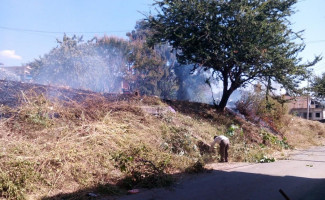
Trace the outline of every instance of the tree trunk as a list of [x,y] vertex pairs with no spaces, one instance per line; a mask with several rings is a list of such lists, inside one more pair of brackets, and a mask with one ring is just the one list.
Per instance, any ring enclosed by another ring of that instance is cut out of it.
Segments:
[[231,95],[238,87],[234,83],[230,83],[231,84],[229,90],[228,88],[228,84],[229,84],[228,80],[226,75],[224,75],[223,86],[223,92],[221,100],[217,108],[220,111],[224,111],[224,110]]
[[220,111],[224,111],[225,108],[229,99],[229,98],[233,92],[235,90],[231,89],[227,90],[227,89],[223,91],[223,94],[220,102],[217,109]]

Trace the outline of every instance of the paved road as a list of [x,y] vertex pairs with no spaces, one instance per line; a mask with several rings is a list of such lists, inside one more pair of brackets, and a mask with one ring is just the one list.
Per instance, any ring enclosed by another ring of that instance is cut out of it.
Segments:
[[232,163],[227,164],[219,163],[210,166],[213,170],[209,173],[200,174],[186,178],[171,188],[167,189],[155,189],[141,192],[134,195],[130,195],[119,198],[121,200],[169,200],[173,199],[182,200],[200,199],[205,200],[213,199],[214,200],[234,200],[238,199],[247,200],[283,200],[287,199],[279,192],[281,188],[290,199],[307,199],[318,200],[325,199],[325,147],[316,147],[308,150],[295,151],[287,160],[282,160],[271,163],[260,164]]

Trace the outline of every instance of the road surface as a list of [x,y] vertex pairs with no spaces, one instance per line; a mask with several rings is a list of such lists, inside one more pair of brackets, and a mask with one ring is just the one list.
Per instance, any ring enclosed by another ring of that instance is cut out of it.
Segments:
[[293,200],[302,199],[320,200],[325,198],[325,147],[315,147],[308,150],[297,150],[292,153],[288,160],[282,160],[271,163],[256,164],[242,163],[217,163],[208,166],[213,170],[209,173],[205,173],[187,177],[170,188],[164,189],[164,188],[141,191],[137,194],[129,195],[118,198],[120,200],[170,200],[174,199],[181,200],[210,200],[234,200],[238,199],[245,200],[286,200],[285,196],[279,192],[280,188],[284,192],[286,196]]

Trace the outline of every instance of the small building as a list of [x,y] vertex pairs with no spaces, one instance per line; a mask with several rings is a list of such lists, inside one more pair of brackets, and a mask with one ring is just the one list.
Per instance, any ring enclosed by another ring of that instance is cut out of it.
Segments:
[[[291,100],[287,104],[290,115],[291,114],[307,119],[320,121],[325,119],[325,109],[323,105],[319,102],[315,100],[310,97],[304,96],[293,98],[286,96],[286,100]],[[309,112],[308,109],[308,104],[309,106]]]

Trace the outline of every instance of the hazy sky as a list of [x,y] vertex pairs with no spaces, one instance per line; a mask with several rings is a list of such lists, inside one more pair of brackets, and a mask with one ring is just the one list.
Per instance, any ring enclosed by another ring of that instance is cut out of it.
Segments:
[[[29,62],[50,51],[52,48],[57,46],[56,42],[56,38],[62,39],[64,31],[69,36],[74,34],[83,35],[86,41],[94,36],[113,35],[121,37],[125,37],[126,32],[130,31],[134,28],[136,21],[144,17],[142,13],[147,13],[154,8],[150,5],[155,1],[151,0],[0,0],[0,62],[8,66],[19,65]],[[292,16],[291,20],[294,24],[293,26],[294,30],[305,30],[304,36],[307,47],[301,55],[305,60],[314,58],[312,56],[321,54],[325,56],[325,0],[300,0],[296,7],[297,13]],[[319,74],[325,71],[325,57],[320,63],[315,66],[315,71]]]

